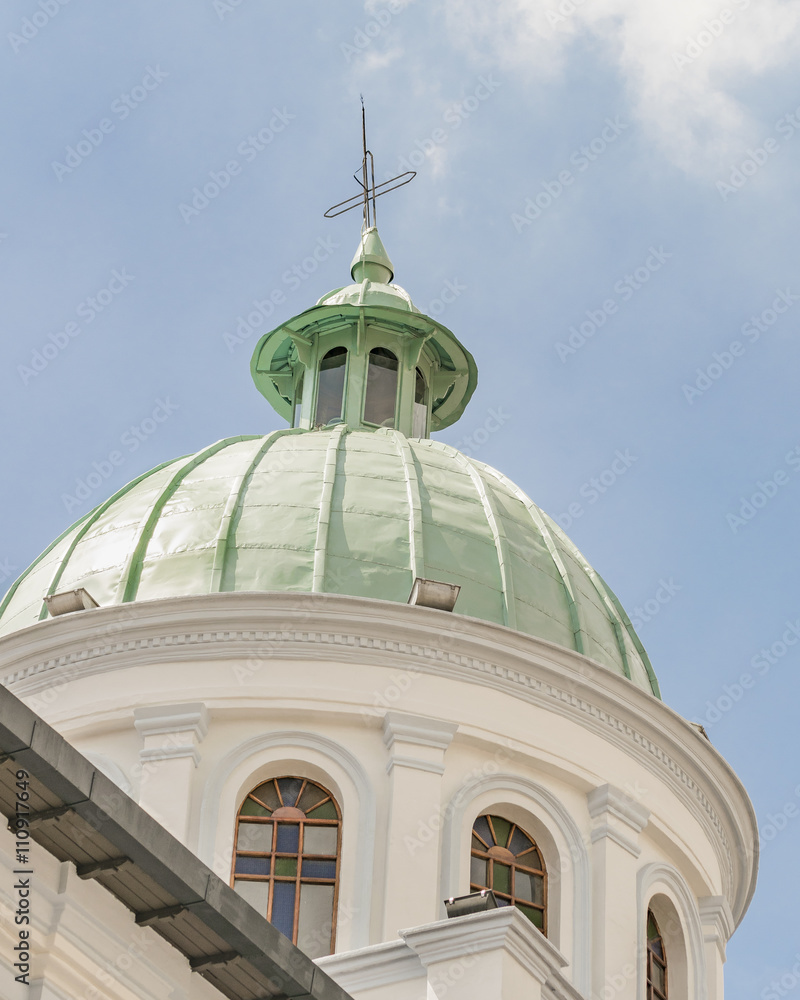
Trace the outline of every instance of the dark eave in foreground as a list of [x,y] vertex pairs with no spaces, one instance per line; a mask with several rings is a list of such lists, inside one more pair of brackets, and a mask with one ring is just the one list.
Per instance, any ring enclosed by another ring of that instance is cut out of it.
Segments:
[[269,998],[312,998],[316,1000],[350,1000],[350,996],[167,831],[8,690],[0,685],[0,810],[10,821],[16,817],[15,771],[22,768],[30,775],[30,836],[61,861],[73,861],[81,878],[92,878],[133,911],[139,926],[150,926],[188,959],[191,967],[232,1000],[265,1000]]

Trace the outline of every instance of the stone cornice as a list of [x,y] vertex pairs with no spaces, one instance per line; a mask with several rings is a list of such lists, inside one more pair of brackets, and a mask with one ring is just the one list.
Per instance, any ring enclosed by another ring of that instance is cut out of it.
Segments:
[[552,943],[515,907],[503,907],[498,909],[442,921],[407,930],[401,930],[400,935],[426,968],[437,963],[455,961],[490,951],[502,950],[508,953],[524,968],[527,973],[541,984],[549,983],[555,987],[558,996],[580,997],[561,972],[568,964],[566,959]]
[[4,682],[23,698],[92,674],[156,662],[213,661],[259,656],[289,659],[337,659],[429,673],[495,688],[572,720],[614,744],[668,783],[707,830],[717,854],[736,922],[740,921],[754,891],[758,835],[755,814],[738,778],[713,746],[672,710],[625,679],[578,653],[501,626],[454,614],[376,600],[324,594],[238,593],[176,598],[96,609],[47,620],[0,639],[0,661],[5,665]]

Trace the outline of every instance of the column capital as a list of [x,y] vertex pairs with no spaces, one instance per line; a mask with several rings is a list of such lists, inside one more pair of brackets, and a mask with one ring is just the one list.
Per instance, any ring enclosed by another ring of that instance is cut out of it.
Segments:
[[704,936],[704,942],[716,944],[722,961],[726,960],[726,945],[735,930],[735,921],[729,904],[725,896],[707,896],[698,898],[698,908]]
[[591,835],[592,844],[606,837],[637,858],[642,854],[638,842],[639,835],[648,823],[650,811],[622,790],[610,784],[606,784],[593,789],[586,795],[590,815],[594,823]]
[[182,732],[190,732],[198,743],[204,739],[208,730],[208,713],[204,703],[184,703],[142,708],[134,709],[134,726],[143,738]]

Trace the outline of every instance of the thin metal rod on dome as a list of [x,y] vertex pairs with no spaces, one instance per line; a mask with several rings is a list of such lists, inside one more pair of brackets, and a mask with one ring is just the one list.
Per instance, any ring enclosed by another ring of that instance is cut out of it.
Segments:
[[416,177],[416,171],[407,171],[386,181],[376,185],[375,180],[374,155],[367,147],[364,100],[362,95],[362,148],[363,154],[360,174],[353,174],[354,178],[361,188],[361,193],[346,199],[328,209],[324,214],[324,218],[333,218],[361,205],[363,213],[363,226],[365,230],[377,225],[376,198],[407,184]]

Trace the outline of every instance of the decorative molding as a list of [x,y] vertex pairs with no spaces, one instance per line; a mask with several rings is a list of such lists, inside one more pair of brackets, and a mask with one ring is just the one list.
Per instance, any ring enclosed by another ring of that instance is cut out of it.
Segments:
[[316,959],[315,963],[337,982],[347,993],[354,993],[416,979],[424,979],[426,974],[419,957],[404,941],[400,940]]
[[568,964],[566,959],[550,941],[515,907],[503,907],[494,910],[446,920],[399,932],[404,941],[419,957],[426,969],[438,963],[459,960],[491,951],[502,950],[515,959],[529,975],[543,985],[550,982],[558,994],[578,1000],[582,995],[564,978],[562,970]]
[[204,703],[192,703],[140,708],[134,709],[134,726],[144,739],[151,736],[172,734],[180,732],[191,732],[198,743],[202,742],[208,731],[208,713]]
[[[253,646],[269,646],[272,656],[294,659],[338,658],[346,650],[347,660],[410,669],[494,688],[578,722],[630,755],[668,785],[706,829],[723,876],[723,891],[731,900],[736,923],[740,921],[754,892],[756,857],[747,848],[757,840],[757,819],[738,778],[713,746],[672,710],[607,668],[569,649],[501,626],[438,611],[370,599],[317,594],[243,593],[174,598],[97,609],[88,614],[46,620],[0,639],[0,661],[8,665],[5,681],[17,694],[35,701],[36,692],[96,674],[154,662],[230,660],[251,654]],[[98,635],[114,637],[98,642]]]
[[402,767],[429,772],[442,776],[445,770],[444,763],[439,764],[412,757],[399,755],[394,755],[388,762],[386,766],[386,771],[389,775],[395,767]]
[[593,819],[603,817],[608,813],[627,825],[638,834],[646,827],[650,814],[650,810],[638,803],[631,797],[616,787],[609,784],[605,784],[594,789],[588,793],[587,799],[590,815]]
[[[590,791],[587,795],[587,802],[591,818],[596,821],[591,833],[591,840],[593,844],[607,838],[638,859],[641,854],[641,849],[638,842],[639,833],[646,827],[650,814],[650,810],[638,803],[620,789],[606,783]],[[615,819],[633,833],[632,837],[615,825],[609,822],[609,818]]]
[[400,742],[435,748],[446,751],[458,729],[458,725],[438,720],[392,711],[385,713],[383,721],[383,736],[387,747],[391,752],[396,742]]
[[[396,766],[434,773],[440,776],[444,774],[444,755],[458,729],[458,725],[439,720],[427,718],[389,710],[384,716],[382,729],[384,741],[391,755],[386,768],[389,775]],[[398,752],[400,746],[418,746],[440,751],[438,760],[421,757],[416,757]]]
[[632,840],[624,835],[615,827],[611,826],[607,823],[602,823],[593,828],[591,834],[591,842],[594,844],[606,838],[613,842],[637,859],[639,858],[642,852],[640,846]]
[[189,758],[193,760],[195,767],[197,767],[201,759],[200,755],[195,746],[181,746],[156,747],[141,749],[139,752],[140,761],[145,762],[160,762],[166,760]]
[[716,944],[722,963],[726,961],[726,945],[735,930],[735,922],[728,902],[724,896],[707,896],[698,899],[698,908],[703,929],[705,942]]

